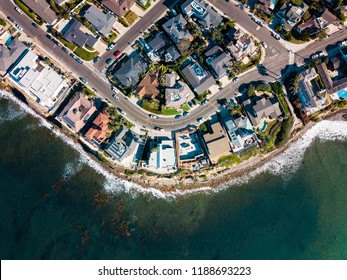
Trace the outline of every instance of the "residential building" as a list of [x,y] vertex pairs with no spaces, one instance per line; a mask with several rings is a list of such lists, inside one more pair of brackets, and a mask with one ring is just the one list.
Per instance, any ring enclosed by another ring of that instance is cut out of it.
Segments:
[[159,32],[161,33],[156,34],[154,38],[149,41],[144,43],[149,48],[144,48],[149,58],[153,61],[158,61],[162,60],[166,62],[173,62],[180,58],[181,56],[178,50],[177,49],[164,34],[165,33]]
[[112,12],[116,14],[117,16],[121,17],[134,5],[135,1],[136,0],[101,0],[101,3]]
[[317,22],[321,30],[324,29],[329,28],[332,24],[336,23],[337,19],[336,16],[327,9],[325,9],[325,10],[321,16],[316,19]]
[[316,18],[315,17],[311,17],[311,18],[299,24],[297,28],[297,31],[300,33],[304,32],[308,32],[310,35],[311,36],[319,32],[320,31],[320,27],[318,23]]
[[157,141],[155,142],[151,142],[150,145],[150,150],[148,164],[147,166],[148,168],[160,171],[176,171],[177,169],[177,165],[175,149],[174,141],[172,140],[165,140],[157,139]]
[[138,53],[134,56],[127,57],[125,62],[121,61],[118,66],[119,66],[117,70],[114,72],[113,77],[124,87],[129,88],[133,88],[137,85],[140,80],[140,76],[148,71],[149,66],[148,65],[147,61],[143,56],[142,54]]
[[298,29],[297,27],[298,32],[308,32],[311,36],[317,33],[321,30],[330,28],[332,24],[336,23],[336,16],[326,9],[322,14],[320,17],[314,17],[314,16],[298,25]]
[[277,0],[258,0],[257,9],[261,10],[261,11],[270,16],[273,12],[277,2]]
[[110,143],[105,150],[111,157],[112,159],[117,161],[122,164],[128,163],[129,165],[133,163],[134,157],[138,149],[139,145],[138,139],[134,133],[129,129],[123,125],[116,131],[116,132],[113,138]]
[[96,111],[96,108],[93,101],[89,99],[81,93],[79,92],[64,108],[58,117],[59,120],[63,123],[75,133],[81,132],[81,130],[86,124]]
[[136,4],[137,3],[144,8],[145,8],[149,0],[135,0]]
[[[315,112],[324,108],[330,104],[330,98],[325,89],[320,89],[315,80],[318,76],[314,68],[309,68],[300,73],[300,78],[298,96],[302,104],[302,109],[309,115]],[[315,86],[312,85],[315,83]]]
[[108,126],[110,119],[110,117],[108,113],[104,110],[97,115],[97,116],[92,123],[91,126],[85,135],[88,139],[94,142],[98,145],[102,144],[107,138],[111,135],[112,131]]
[[187,0],[181,5],[182,13],[190,17],[194,16],[196,19],[198,24],[204,28],[204,29],[208,29],[212,28],[217,27],[222,23],[223,19],[223,17],[219,14],[207,3],[203,0]]
[[171,108],[178,108],[180,107],[194,98],[194,94],[186,83],[183,82],[178,80],[178,76],[175,74],[166,74],[165,98],[165,106]]
[[222,50],[219,46],[215,46],[214,47],[205,52],[206,61],[210,68],[216,79],[220,79],[227,75],[228,68],[232,65],[232,59],[230,55]]
[[151,72],[146,75],[144,79],[140,82],[136,90],[136,94],[138,97],[155,100],[154,99],[160,94],[159,86],[159,73],[157,72]]
[[254,127],[258,127],[262,122],[267,120],[276,119],[282,115],[282,114],[279,103],[275,97],[269,98],[264,97],[258,98],[253,97],[243,102],[244,107],[251,122]]
[[256,45],[254,41],[251,36],[250,36],[239,29],[233,33],[234,35],[234,40],[231,41],[227,46],[228,50],[232,57],[236,60],[242,60],[243,63],[247,63],[250,58],[259,53],[259,49]]
[[61,5],[68,1],[69,0],[54,0],[54,1],[57,5]]
[[203,138],[205,143],[209,158],[212,164],[216,164],[217,163],[219,158],[223,156],[231,154],[231,148],[229,140],[227,135],[225,131],[220,122],[215,122],[217,123],[212,124],[209,133],[203,135]]
[[162,25],[163,28],[167,34],[175,44],[177,46],[178,46],[184,41],[192,41],[193,37],[188,30],[186,26],[187,22],[181,14],[179,14],[174,17],[170,19]]
[[193,89],[193,91],[199,95],[205,92],[211,88],[215,83],[215,81],[209,71],[207,71],[196,61],[194,61],[191,57],[187,59],[190,60],[190,63],[184,67],[181,71],[185,78],[191,86]]
[[102,34],[106,37],[108,36],[113,27],[113,26],[116,22],[116,18],[110,13],[105,13],[94,5],[91,5],[85,12],[84,16],[96,30]]
[[28,51],[20,58],[19,62],[15,64],[10,73],[11,79],[25,91],[31,97],[47,111],[51,110],[59,100],[66,92],[68,88],[68,85],[63,76],[59,74],[49,66],[40,61],[38,55],[32,51]]
[[43,0],[21,0],[25,5],[29,7],[32,11],[45,21],[47,24],[52,25],[55,23],[58,17],[50,7],[49,3],[47,1]]
[[258,140],[249,118],[245,116],[235,118],[231,117],[224,120],[224,125],[228,134],[231,144],[232,151],[236,154],[241,153],[246,150],[250,148],[258,145]]
[[11,69],[21,57],[26,50],[26,46],[20,41],[17,39],[13,39],[9,44],[5,45],[1,44],[0,47],[0,76],[4,76],[7,72],[11,70]]
[[295,6],[289,2],[285,2],[282,6],[277,14],[282,17],[281,24],[285,31],[291,31],[294,26],[298,24],[305,12],[308,10],[309,6],[303,2],[298,6]]
[[201,141],[196,130],[186,130],[175,133],[176,146],[176,150],[179,168],[188,169],[198,170],[207,165],[208,161],[203,150]]
[[66,28],[63,29],[64,31],[63,35],[64,39],[71,43],[75,43],[78,46],[82,48],[86,45],[87,46],[93,48],[99,39],[94,36],[81,30],[82,26],[83,28],[83,24],[75,19],[71,19],[68,23]]

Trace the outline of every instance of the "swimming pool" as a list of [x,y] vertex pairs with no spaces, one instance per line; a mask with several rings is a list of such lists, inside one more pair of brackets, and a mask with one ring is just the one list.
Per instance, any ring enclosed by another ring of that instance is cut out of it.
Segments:
[[260,133],[261,132],[265,131],[266,128],[268,123],[264,120],[261,124],[259,128]]
[[10,46],[8,45],[12,42],[12,38],[10,35],[6,40],[5,45],[8,46]]
[[347,99],[347,90],[345,89],[338,91],[337,94],[339,98],[342,98]]

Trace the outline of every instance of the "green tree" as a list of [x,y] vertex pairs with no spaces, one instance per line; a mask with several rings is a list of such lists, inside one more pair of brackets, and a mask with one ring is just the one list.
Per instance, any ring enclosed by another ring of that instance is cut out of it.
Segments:
[[303,31],[305,32],[301,33],[300,38],[301,40],[305,41],[309,41],[310,39],[310,33],[307,31]]
[[2,18],[0,18],[0,25],[2,26],[6,26],[6,21]]

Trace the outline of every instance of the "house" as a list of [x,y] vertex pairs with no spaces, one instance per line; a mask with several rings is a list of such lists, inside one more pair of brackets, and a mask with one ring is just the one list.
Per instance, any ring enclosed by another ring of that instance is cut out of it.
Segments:
[[191,86],[193,89],[193,91],[199,95],[210,89],[215,83],[215,81],[209,71],[204,70],[204,68],[196,61],[194,61],[191,57],[187,59],[190,60],[190,63],[184,67],[181,71],[185,78]]
[[191,90],[187,84],[181,81],[178,81],[178,78],[176,74],[166,74],[165,100],[165,106],[171,108],[178,108],[180,107],[194,98],[194,94]]
[[148,0],[135,0],[135,2],[144,8],[146,8],[146,6],[148,2]]
[[151,72],[153,73],[148,73],[145,77],[139,84],[136,90],[136,94],[138,97],[155,100],[154,99],[160,94],[159,85],[159,73],[157,72]]
[[342,76],[341,78],[333,80],[325,63],[322,63],[316,66],[316,68],[318,73],[321,78],[324,85],[327,91],[327,93],[336,99],[336,95],[339,95],[339,92],[347,89],[347,78],[346,76]]
[[175,149],[174,141],[172,140],[165,140],[157,139],[157,142],[151,142],[150,145],[150,149],[148,163],[147,167],[151,169],[159,170],[176,171],[177,169],[177,165]]
[[185,131],[176,132],[175,134],[176,146],[176,150],[179,168],[198,170],[207,165],[208,161],[203,150],[201,140],[196,130],[183,130]]
[[314,68],[309,68],[300,73],[299,89],[297,94],[300,100],[302,105],[302,109],[309,115],[315,112],[324,108],[330,104],[330,100],[328,95],[325,89],[319,89],[321,90],[313,89],[319,87],[317,86],[313,87],[313,83],[315,83],[315,80],[318,76]]
[[227,75],[228,68],[232,65],[232,59],[230,55],[222,50],[219,46],[215,46],[214,47],[205,52],[206,61],[210,68],[216,79],[220,79]]
[[54,0],[54,1],[57,5],[61,5],[68,1],[69,0]]
[[22,56],[26,49],[26,47],[22,42],[17,39],[13,39],[9,44],[5,45],[1,44],[0,47],[0,76],[4,76],[16,63],[18,59]]
[[58,117],[59,120],[64,123],[68,127],[75,133],[81,132],[81,130],[96,111],[96,108],[93,101],[89,99],[81,93],[77,93],[75,97],[66,105]]
[[[49,66],[40,61],[38,55],[32,51],[28,51],[22,56],[19,54],[20,59],[12,68],[10,75],[11,80],[15,82],[19,86],[31,97],[47,111],[51,110],[59,100],[66,93],[68,86],[63,76],[59,74]],[[22,46],[19,48],[23,49]]]
[[223,120],[225,128],[228,134],[231,144],[232,151],[236,154],[240,153],[250,148],[258,145],[258,140],[249,118],[245,116],[236,118],[232,117],[226,118],[228,119]]
[[117,16],[121,17],[134,5],[135,1],[136,0],[101,0],[102,5],[103,5],[112,12],[116,14]]
[[211,131],[208,133],[203,135],[204,142],[205,142],[208,154],[209,157],[212,164],[216,164],[217,163],[219,158],[223,156],[231,154],[231,148],[229,140],[227,135],[220,122],[217,122],[211,125]]
[[110,117],[108,113],[104,110],[100,112],[94,120],[91,126],[85,135],[88,139],[94,142],[98,145],[102,144],[107,138],[111,135],[112,131],[108,126],[110,119]]
[[291,31],[294,26],[299,23],[299,22],[306,11],[308,10],[309,6],[303,2],[298,6],[295,6],[289,2],[285,2],[282,6],[277,14],[282,17],[281,24],[285,31]]
[[318,23],[316,18],[315,17],[311,17],[311,18],[305,21],[298,25],[297,30],[299,33],[308,32],[311,36],[319,32],[320,31],[320,27]]
[[186,27],[187,23],[187,22],[181,14],[179,14],[174,17],[170,19],[162,25],[163,28],[167,34],[175,44],[177,46],[178,46],[184,41],[192,41],[193,37]]
[[43,0],[21,0],[25,5],[29,7],[32,11],[45,21],[47,24],[52,25],[55,23],[58,18],[57,16],[51,8],[47,1]]
[[265,13],[265,14],[270,16],[273,12],[277,2],[277,0],[258,0],[257,9],[258,9]]
[[105,150],[107,154],[109,154],[112,159],[117,161],[122,164],[127,163],[131,164],[138,149],[139,143],[135,134],[129,129],[123,125],[116,131],[116,132],[113,138]]
[[299,33],[304,32],[309,32],[310,35],[313,35],[324,29],[329,29],[329,28],[332,24],[336,23],[336,16],[333,14],[327,9],[322,13],[323,14],[319,17],[312,17],[306,21],[300,24],[297,29]]
[[250,58],[259,53],[259,49],[256,45],[253,39],[247,34],[241,31],[242,32],[236,32],[235,35],[235,40],[231,41],[227,46],[227,48],[232,57],[236,60],[242,60],[242,62],[246,63],[248,62],[247,58]]
[[177,49],[161,31],[160,33],[156,34],[156,36],[148,42],[148,50],[147,54],[150,59],[154,61],[158,61],[162,60],[166,62],[173,62],[180,58],[181,56],[178,50]]
[[146,73],[149,67],[147,62],[143,55],[139,53],[138,53],[134,56],[127,57],[125,62],[124,63],[121,61],[118,66],[121,66],[114,72],[113,77],[124,87],[129,88],[133,88],[137,85],[140,80],[140,76],[145,73]]
[[216,12],[212,7],[203,0],[186,0],[181,6],[182,13],[190,17],[194,16],[196,19],[198,24],[204,28],[205,29],[215,28],[219,26],[222,22],[223,21],[223,17]]
[[332,24],[336,23],[337,19],[335,15],[331,13],[328,9],[325,9],[325,10],[321,16],[316,19],[317,23],[319,26],[321,30],[327,28],[329,28]]
[[243,105],[252,124],[255,127],[259,126],[262,122],[267,120],[270,119],[276,119],[282,115],[279,103],[275,97],[269,98],[263,97],[259,99],[252,98],[248,99],[243,102]]
[[84,26],[83,25],[82,23],[74,19],[71,19],[68,23],[66,28],[62,29],[65,30],[63,35],[64,39],[71,43],[73,43],[82,48],[85,46],[83,45],[89,46],[87,47],[93,48],[96,43],[97,43],[98,39],[92,35],[85,32],[80,29]]
[[84,16],[97,31],[102,34],[106,37],[108,36],[113,26],[116,22],[116,18],[110,13],[104,13],[104,12],[93,5],[91,5],[85,12]]

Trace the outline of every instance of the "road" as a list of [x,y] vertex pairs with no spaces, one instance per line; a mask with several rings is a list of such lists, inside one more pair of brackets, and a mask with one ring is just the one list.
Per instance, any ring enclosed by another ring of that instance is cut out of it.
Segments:
[[125,49],[136,40],[136,38],[150,27],[153,23],[159,19],[161,15],[165,13],[168,8],[174,6],[178,0],[173,1],[167,0],[161,0],[157,3],[155,3],[155,6],[151,9],[138,21],[120,38],[117,41],[115,47],[111,50],[106,52],[102,55],[100,60],[95,65],[98,70],[101,71],[105,68],[106,64],[106,60],[111,57],[113,58],[113,54],[116,49],[121,51]]
[[[247,14],[241,11],[233,5],[224,1],[211,1],[228,15],[234,17],[238,22],[242,26],[276,50],[276,56],[272,52],[268,54],[263,64],[267,71],[268,75],[261,75],[257,69],[255,69],[246,75],[240,77],[238,82],[230,84],[210,98],[210,102],[206,105],[200,106],[200,108],[192,111],[189,116],[179,119],[160,117],[156,119],[149,118],[148,113],[137,107],[127,99],[124,95],[120,95],[120,100],[116,100],[112,97],[113,92],[109,83],[98,74],[91,70],[88,66],[79,64],[46,37],[46,32],[41,29],[37,29],[32,26],[31,21],[27,16],[18,14],[14,9],[14,4],[9,1],[0,1],[0,9],[4,14],[13,18],[23,27],[26,34],[32,37],[34,42],[50,56],[57,61],[77,78],[82,76],[88,81],[88,85],[97,91],[98,96],[106,99],[115,106],[120,108],[126,112],[126,118],[130,121],[140,126],[145,126],[150,129],[153,126],[158,126],[168,131],[180,129],[197,123],[197,119],[200,117],[207,119],[218,109],[218,100],[234,97],[234,93],[239,90],[240,86],[257,80],[272,81],[278,78],[282,70],[288,63],[288,52],[279,42],[272,38],[268,30],[262,27],[260,33],[257,29],[258,25],[253,22]],[[160,12],[156,12],[157,5],[148,16],[152,22],[158,19],[154,16],[161,14],[163,6],[158,6]],[[133,40],[138,36],[138,32],[133,34],[125,35],[123,42],[128,38]],[[136,24],[140,26],[145,26],[149,19],[144,17]],[[322,48],[331,43],[329,38],[322,46]],[[120,43],[117,48],[123,50],[120,46],[125,47],[124,43]]]

